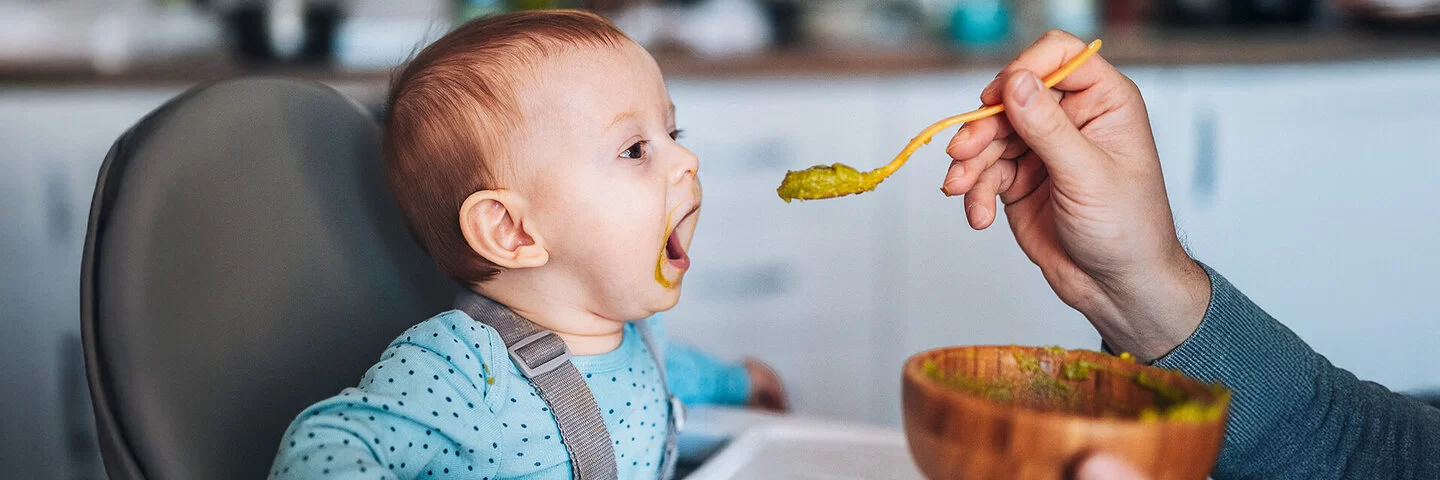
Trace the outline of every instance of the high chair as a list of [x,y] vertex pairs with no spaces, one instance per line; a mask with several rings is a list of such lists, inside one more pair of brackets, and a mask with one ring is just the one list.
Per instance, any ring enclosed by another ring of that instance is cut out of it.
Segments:
[[355,384],[391,340],[411,324],[448,308],[457,291],[411,240],[386,188],[380,166],[380,130],[372,115],[354,101],[317,82],[254,77],[195,87],[149,114],[116,141],[99,172],[84,250],[81,303],[85,360],[105,466],[111,479],[265,479],[285,428],[304,407]]

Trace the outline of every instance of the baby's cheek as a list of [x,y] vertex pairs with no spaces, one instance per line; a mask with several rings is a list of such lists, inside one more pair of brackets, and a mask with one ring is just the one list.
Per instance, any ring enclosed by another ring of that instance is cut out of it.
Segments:
[[558,199],[557,206],[564,209],[566,237],[563,241],[576,243],[574,250],[590,257],[581,261],[603,263],[609,268],[630,271],[648,266],[652,269],[656,256],[662,254],[667,233],[667,223],[663,192],[647,191],[647,183],[621,181],[626,179],[609,178],[595,181],[593,187],[608,186]]
[[657,228],[618,221],[597,223],[581,233],[580,241],[588,251],[588,255],[595,257],[608,268],[618,272],[634,272],[647,265],[653,266],[656,256],[661,253],[664,243],[664,232]]

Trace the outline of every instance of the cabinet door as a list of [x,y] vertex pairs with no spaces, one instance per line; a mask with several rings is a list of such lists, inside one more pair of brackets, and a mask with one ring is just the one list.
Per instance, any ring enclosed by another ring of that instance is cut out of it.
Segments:
[[1440,338],[1440,304],[1434,303],[1435,272],[1440,270],[1440,196],[1440,164],[1435,153],[1440,150],[1440,116],[1435,115],[1440,96],[1431,83],[1440,73],[1440,62],[1426,62],[1192,70],[1185,76],[1201,110],[1214,117],[1212,129],[1201,142],[1213,144],[1213,158],[1197,160],[1210,193],[1198,196],[1189,236],[1197,257],[1218,269],[1254,300],[1340,367],[1398,390],[1439,385],[1440,358],[1432,353]]
[[877,161],[872,148],[880,111],[874,83],[863,81],[747,80],[718,82],[682,82],[671,86],[684,143],[700,157],[704,197],[701,220],[692,246],[694,265],[686,278],[681,303],[667,315],[667,328],[675,337],[724,356],[755,356],[772,364],[786,381],[796,408],[803,413],[854,419],[871,419],[872,330],[889,322],[875,304],[876,252],[892,247],[893,240],[876,226],[881,211],[875,202],[851,200],[785,203],[774,192],[785,172],[820,163],[842,162],[865,165]]
[[102,472],[94,444],[73,443],[94,436],[79,347],[79,272],[90,203],[99,167],[113,141],[127,128],[178,91],[165,90],[137,90],[91,91],[24,89],[0,91],[0,226],[0,326],[0,338],[13,339],[0,353],[0,384],[14,387],[0,389],[0,436],[0,464],[15,478],[86,478]]

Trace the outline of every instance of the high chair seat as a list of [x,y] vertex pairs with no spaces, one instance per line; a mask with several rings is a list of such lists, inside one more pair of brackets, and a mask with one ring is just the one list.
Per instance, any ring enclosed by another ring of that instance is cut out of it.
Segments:
[[385,185],[380,166],[379,127],[371,115],[351,99],[319,83],[257,77],[195,87],[144,118],[116,141],[99,172],[84,251],[81,304],[86,367],[106,471],[112,479],[265,479],[285,428],[304,407],[354,384],[394,337],[412,324],[447,308],[456,291],[412,241]]

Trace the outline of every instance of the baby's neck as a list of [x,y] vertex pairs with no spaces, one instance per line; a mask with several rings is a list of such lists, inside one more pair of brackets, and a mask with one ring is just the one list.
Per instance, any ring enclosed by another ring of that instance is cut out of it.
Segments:
[[505,306],[542,328],[552,331],[565,342],[572,355],[598,355],[613,351],[619,347],[623,339],[625,321],[605,318],[570,301],[552,296],[540,290],[503,282],[491,282],[471,288]]

